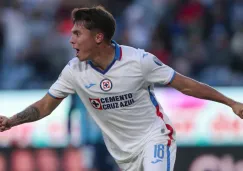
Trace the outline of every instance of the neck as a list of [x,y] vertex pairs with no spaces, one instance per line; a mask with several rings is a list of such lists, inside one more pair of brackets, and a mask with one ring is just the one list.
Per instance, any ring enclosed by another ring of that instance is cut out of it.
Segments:
[[113,44],[103,44],[105,45],[101,45],[97,48],[97,52],[95,52],[95,54],[91,60],[94,65],[102,70],[105,70],[113,60],[115,55],[115,48],[111,45]]

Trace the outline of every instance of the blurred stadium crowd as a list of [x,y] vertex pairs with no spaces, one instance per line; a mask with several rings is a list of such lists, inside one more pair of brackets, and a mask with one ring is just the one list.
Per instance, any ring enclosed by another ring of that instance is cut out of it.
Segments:
[[117,22],[117,30],[114,38],[118,43],[133,46],[137,48],[142,48],[154,54],[165,63],[171,66],[176,70],[181,73],[214,86],[243,86],[243,0],[68,0],[1,0],[0,5],[0,80],[0,89],[37,89],[48,88],[57,78],[60,72],[67,62],[69,60],[75,56],[69,44],[70,31],[72,24],[70,17],[70,13],[73,8],[78,7],[91,6],[97,4],[101,4],[113,13]]

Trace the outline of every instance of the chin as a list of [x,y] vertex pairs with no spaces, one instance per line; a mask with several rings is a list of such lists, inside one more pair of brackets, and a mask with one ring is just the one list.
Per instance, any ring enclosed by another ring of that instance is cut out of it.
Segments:
[[89,60],[85,57],[80,57],[79,55],[75,56],[82,62],[82,61],[86,61]]

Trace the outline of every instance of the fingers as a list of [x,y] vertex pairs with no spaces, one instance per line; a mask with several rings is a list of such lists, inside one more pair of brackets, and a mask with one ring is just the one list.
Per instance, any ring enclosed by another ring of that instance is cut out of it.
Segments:
[[0,126],[0,130],[1,132],[5,130],[5,126],[1,125]]
[[240,115],[239,115],[242,120],[243,118],[243,109],[240,113]]
[[2,132],[6,130],[6,127],[0,127],[0,132]]
[[0,117],[0,127],[1,125],[1,124],[4,118],[1,116]]
[[0,119],[0,128],[3,124],[1,123],[3,122],[3,118],[1,116]]
[[237,114],[242,120],[243,118],[243,110],[242,110],[238,112]]
[[5,126],[1,126],[0,128],[0,132],[3,132],[9,130],[10,128]]
[[2,116],[1,116],[0,117],[0,123],[6,118]]
[[6,117],[0,116],[0,132],[2,132],[10,129],[7,125],[8,119],[7,121]]
[[0,126],[5,126],[6,122],[4,119],[1,119],[0,122]]
[[2,121],[2,125],[6,126],[7,125],[7,121],[9,120],[5,119]]

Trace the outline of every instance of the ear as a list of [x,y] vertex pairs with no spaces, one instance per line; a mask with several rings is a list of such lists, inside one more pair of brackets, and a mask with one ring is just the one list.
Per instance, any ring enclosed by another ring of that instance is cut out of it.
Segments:
[[104,39],[104,34],[102,33],[97,33],[95,39],[97,44],[100,44]]

